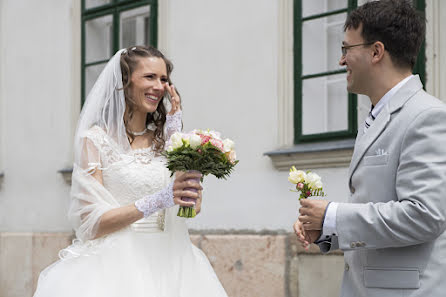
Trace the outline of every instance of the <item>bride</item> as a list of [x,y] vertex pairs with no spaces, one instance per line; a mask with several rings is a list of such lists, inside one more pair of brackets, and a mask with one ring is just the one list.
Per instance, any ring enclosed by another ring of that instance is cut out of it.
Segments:
[[[189,206],[195,205],[198,213],[201,205],[201,184],[188,180],[201,176],[196,173],[176,173],[173,179],[165,166],[165,158],[161,155],[167,138],[182,127],[180,98],[170,80],[172,64],[163,54],[153,47],[136,46],[118,51],[110,60],[102,72],[88,96],[80,116],[75,138],[75,159],[72,179],[71,202],[69,217],[73,223],[77,238],[73,244],[60,252],[60,260],[46,268],[40,275],[35,297],[106,297],[115,296],[192,297],[227,296],[204,254],[191,244],[184,218],[177,217],[178,205]],[[190,197],[196,202],[183,202],[180,197]],[[186,190],[185,188],[196,188],[198,193]],[[170,98],[170,105],[164,102]]]

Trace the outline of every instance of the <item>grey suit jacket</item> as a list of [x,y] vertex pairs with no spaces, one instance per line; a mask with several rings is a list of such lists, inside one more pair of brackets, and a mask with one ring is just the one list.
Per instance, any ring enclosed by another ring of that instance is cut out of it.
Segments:
[[390,100],[365,134],[359,129],[350,168],[349,177],[350,196],[347,203],[340,203],[337,210],[336,219],[338,236],[333,236],[331,244],[324,243],[320,244],[321,251],[326,252],[339,248],[344,251],[345,267],[341,293],[343,297],[379,296],[442,297],[446,295],[446,107],[441,101],[424,92],[419,77],[415,76],[408,81]]

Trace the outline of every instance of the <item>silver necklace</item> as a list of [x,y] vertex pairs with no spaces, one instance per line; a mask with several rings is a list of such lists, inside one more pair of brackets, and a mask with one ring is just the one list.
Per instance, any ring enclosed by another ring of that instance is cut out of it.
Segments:
[[134,136],[141,136],[147,133],[148,131],[148,129],[146,128],[142,131],[138,132],[130,131]]

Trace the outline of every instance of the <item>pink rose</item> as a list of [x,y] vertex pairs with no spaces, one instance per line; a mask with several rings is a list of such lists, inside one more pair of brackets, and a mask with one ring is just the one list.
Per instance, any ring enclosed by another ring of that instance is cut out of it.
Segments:
[[204,135],[200,134],[199,135],[202,141],[201,143],[202,145],[210,141],[211,137],[209,136]]
[[307,191],[306,194],[307,197],[310,197],[311,195],[311,191]]
[[214,146],[216,147],[223,152],[224,151],[224,147],[223,142],[217,139],[210,139],[210,143]]
[[302,183],[298,183],[297,185],[297,189],[302,190],[304,188],[304,184]]

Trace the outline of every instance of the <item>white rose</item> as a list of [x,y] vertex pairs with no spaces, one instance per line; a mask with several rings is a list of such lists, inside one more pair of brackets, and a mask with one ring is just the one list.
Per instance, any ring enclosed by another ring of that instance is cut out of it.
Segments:
[[209,134],[212,138],[221,140],[221,137],[219,132],[215,131],[211,131],[213,130],[207,132],[209,133]]
[[311,172],[306,175],[305,182],[309,184],[310,188],[316,189],[316,183],[321,184],[322,184],[321,179],[321,177],[315,173],[314,173]]
[[233,141],[227,138],[227,140],[226,138],[223,142],[224,150],[224,152],[229,152],[234,149],[235,144],[234,143]]
[[319,180],[314,183],[316,189],[321,189],[323,186],[322,182],[320,181],[322,180]]
[[173,147],[172,146],[168,146],[167,151],[169,152],[173,151]]
[[196,148],[201,145],[201,137],[198,135],[194,134],[192,135],[191,135],[189,139],[191,148],[195,149]]
[[306,179],[306,174],[304,171],[300,170],[295,170],[295,167],[294,170],[290,171],[288,179],[291,183],[296,184],[302,182]]
[[175,132],[171,137],[170,139],[172,144],[171,145],[173,149],[175,149],[181,147],[183,144],[182,140],[182,136],[181,133],[177,132]]

